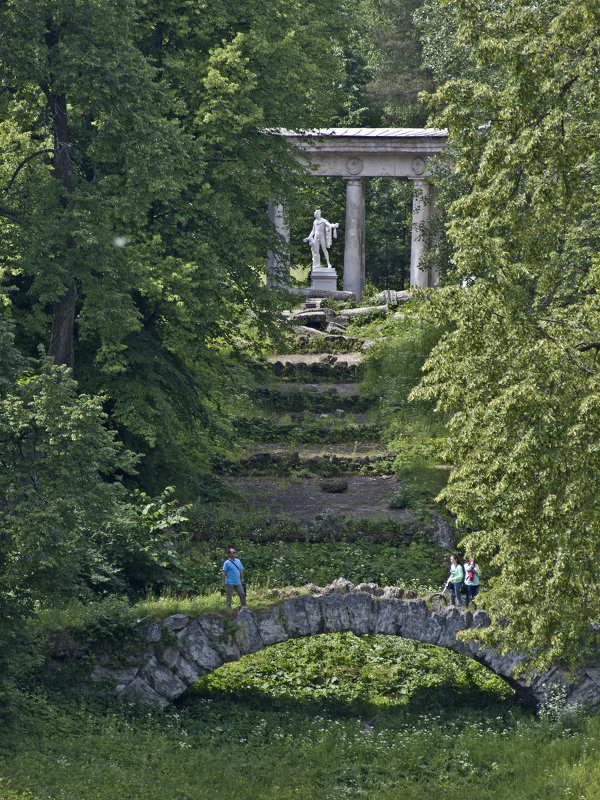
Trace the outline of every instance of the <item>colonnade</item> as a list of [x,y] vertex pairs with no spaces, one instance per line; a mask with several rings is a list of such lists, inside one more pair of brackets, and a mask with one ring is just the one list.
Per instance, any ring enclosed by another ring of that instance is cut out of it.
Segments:
[[[354,293],[359,299],[364,295],[366,266],[365,261],[365,201],[367,177],[344,178],[346,186],[345,236],[343,262],[343,290]],[[434,189],[426,178],[411,179],[413,188],[410,272],[410,286],[423,288],[436,285],[437,277],[433,270],[419,269],[425,251],[426,244],[423,234],[423,226],[434,212]],[[267,258],[267,283],[272,286],[284,286],[289,283],[289,258],[270,252]],[[290,231],[284,208],[281,204],[271,201],[269,205],[269,217],[285,246],[290,243]],[[337,274],[335,269],[313,270],[312,287],[335,290],[337,284]]]
[[[343,289],[362,297],[365,286],[365,190],[367,180],[372,177],[387,177],[410,180],[413,185],[410,285],[418,287],[434,286],[438,276],[420,268],[425,248],[423,225],[434,212],[434,193],[429,180],[428,158],[442,152],[447,142],[447,131],[433,129],[374,128],[335,128],[300,132],[277,130],[268,133],[282,136],[297,149],[297,160],[316,176],[341,176],[346,184],[346,205],[343,271]],[[289,259],[284,254],[290,237],[285,212],[281,205],[271,202],[269,209],[269,215],[282,244],[279,255],[269,253],[267,267],[267,280],[270,285],[285,285],[289,280]],[[337,286],[337,274],[334,268],[313,268],[311,275],[312,287],[336,290]]]

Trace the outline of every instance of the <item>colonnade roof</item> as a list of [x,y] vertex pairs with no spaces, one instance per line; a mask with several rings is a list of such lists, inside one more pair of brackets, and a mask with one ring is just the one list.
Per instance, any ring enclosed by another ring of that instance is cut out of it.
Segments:
[[444,129],[426,128],[325,128],[295,131],[284,129],[276,129],[272,131],[286,137],[342,137],[365,138],[448,138],[448,131]]
[[448,135],[447,130],[430,128],[365,128],[324,128],[295,131],[280,129],[271,129],[269,133],[281,136],[298,148],[298,160],[306,165],[318,176],[338,176],[350,179],[364,179],[374,177],[406,178],[415,180],[428,178],[427,158],[441,153],[446,146]]

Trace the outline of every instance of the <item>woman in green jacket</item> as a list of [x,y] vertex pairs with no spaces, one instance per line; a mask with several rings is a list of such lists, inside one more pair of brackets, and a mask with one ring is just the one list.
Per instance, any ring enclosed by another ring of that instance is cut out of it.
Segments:
[[450,555],[450,567],[449,586],[452,605],[462,606],[461,590],[462,590],[464,578],[464,572],[463,568],[455,554]]

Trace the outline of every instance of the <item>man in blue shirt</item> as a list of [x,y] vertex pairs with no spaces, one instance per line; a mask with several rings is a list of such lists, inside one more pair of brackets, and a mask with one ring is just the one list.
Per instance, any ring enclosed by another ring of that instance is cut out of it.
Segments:
[[244,580],[243,575],[243,567],[242,563],[236,556],[236,552],[234,548],[228,548],[228,557],[225,561],[222,568],[222,585],[226,590],[226,599],[227,607],[231,609],[232,603],[232,594],[234,589],[239,596],[242,608],[246,606],[246,598],[244,588],[242,585]]

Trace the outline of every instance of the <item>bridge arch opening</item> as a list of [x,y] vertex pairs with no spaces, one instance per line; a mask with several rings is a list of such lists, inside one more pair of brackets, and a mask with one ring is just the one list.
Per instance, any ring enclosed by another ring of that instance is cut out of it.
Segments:
[[209,612],[193,619],[182,613],[143,624],[138,631],[142,648],[131,664],[121,669],[97,663],[90,677],[93,682],[113,682],[112,693],[131,701],[156,704],[163,708],[181,696],[202,677],[217,670],[224,664],[284,642],[322,634],[351,633],[357,636],[382,635],[415,641],[448,649],[484,665],[510,685],[525,702],[538,706],[558,690],[565,696],[565,707],[597,708],[600,695],[598,663],[592,660],[572,674],[567,674],[563,666],[557,664],[544,673],[525,674],[522,670],[526,655],[522,653],[504,653],[480,646],[476,638],[464,637],[462,633],[489,625],[489,619],[484,610],[433,609],[425,600],[397,587],[378,588],[373,584],[355,586],[341,577],[329,586],[309,594],[300,594],[281,600],[271,607],[253,611],[244,606],[235,617]]
[[266,704],[280,702],[348,709],[366,713],[403,708],[428,710],[448,708],[461,704],[484,707],[517,702],[517,694],[507,682],[473,659],[438,646],[390,635],[358,635],[348,632],[323,634],[281,642],[223,665],[194,684],[177,704],[184,703],[188,697],[254,699]]

